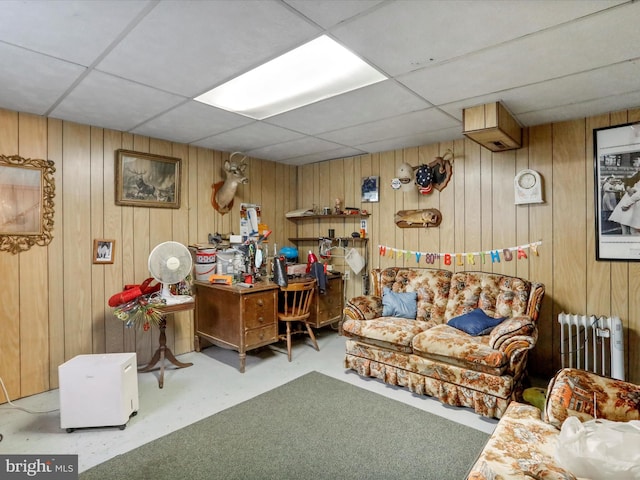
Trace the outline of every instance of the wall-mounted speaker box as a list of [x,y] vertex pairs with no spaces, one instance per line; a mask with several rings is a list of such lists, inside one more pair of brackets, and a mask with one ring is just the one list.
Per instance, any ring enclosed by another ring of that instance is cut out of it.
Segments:
[[58,367],[60,406],[60,426],[70,432],[77,428],[104,427],[114,426],[124,429],[130,417],[137,413],[139,406],[136,353],[114,353],[112,354],[98,354],[78,355]]
[[491,103],[463,109],[463,134],[491,151],[496,152],[517,149],[522,146],[522,129],[520,125],[508,111],[499,101]]

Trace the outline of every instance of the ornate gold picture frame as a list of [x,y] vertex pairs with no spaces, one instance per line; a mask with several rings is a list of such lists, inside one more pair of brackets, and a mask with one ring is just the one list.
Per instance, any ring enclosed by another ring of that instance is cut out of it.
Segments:
[[34,245],[44,246],[49,244],[52,238],[54,208],[55,182],[53,175],[55,171],[54,162],[49,160],[23,158],[17,155],[11,156],[0,155],[0,251],[7,251],[13,254],[28,250]]

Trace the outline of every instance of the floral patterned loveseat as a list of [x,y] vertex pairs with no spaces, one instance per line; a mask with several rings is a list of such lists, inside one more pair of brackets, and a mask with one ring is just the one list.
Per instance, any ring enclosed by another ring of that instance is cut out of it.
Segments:
[[[582,370],[566,368],[559,371],[549,383],[544,412],[531,405],[512,402],[503,416],[470,472],[468,480],[518,479],[523,480],[574,480],[578,477],[561,466],[556,459],[556,447],[563,422],[570,416],[575,416],[581,421],[597,418],[620,422],[640,419],[640,386],[619,380],[615,380]],[[636,465],[635,473],[628,472],[619,478],[637,479],[640,466]],[[595,397],[595,415],[594,410],[594,393]]]
[[[345,366],[364,376],[376,377],[387,383],[410,388],[412,392],[436,397],[446,404],[469,407],[484,416],[500,418],[510,402],[518,397],[526,370],[527,351],[534,347],[537,339],[536,323],[545,286],[520,278],[484,272],[456,272],[440,269],[392,267],[371,270],[372,294],[353,298],[346,303],[341,331],[347,337]],[[491,318],[506,318],[487,334],[471,335],[448,324],[452,319],[475,310]],[[415,293],[415,312],[413,318],[404,318],[393,315],[384,316],[383,295],[390,293]]]

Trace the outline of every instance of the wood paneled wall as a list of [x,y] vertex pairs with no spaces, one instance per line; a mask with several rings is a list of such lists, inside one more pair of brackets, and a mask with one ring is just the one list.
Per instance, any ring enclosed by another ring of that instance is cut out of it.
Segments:
[[[250,158],[249,184],[240,187],[235,202],[258,203],[278,245],[290,245],[289,237],[325,236],[329,228],[335,228],[337,236],[348,236],[359,228],[359,220],[312,220],[297,224],[284,218],[285,212],[314,205],[332,207],[338,197],[348,206],[367,209],[372,215],[368,218],[370,267],[416,264],[414,259],[379,257],[377,246],[381,244],[412,251],[459,252],[491,250],[541,240],[539,255],[516,261],[473,265],[472,268],[521,276],[547,285],[540,321],[540,338],[529,359],[532,372],[549,378],[560,367],[557,316],[561,311],[621,317],[624,323],[627,379],[640,384],[640,263],[595,262],[592,130],[596,128],[640,120],[640,110],[631,110],[526,129],[523,149],[495,154],[466,139],[294,167]],[[157,346],[158,331],[142,332],[125,328],[112,314],[106,300],[126,283],[139,283],[148,277],[147,258],[151,249],[161,241],[173,240],[188,244],[206,241],[208,233],[239,231],[238,208],[223,217],[210,206],[211,185],[222,178],[222,164],[226,153],[0,109],[0,154],[54,160],[56,186],[54,236],[52,244],[15,255],[0,251],[0,274],[4,282],[0,294],[0,373],[12,400],[58,387],[57,366],[80,353],[136,351],[140,365],[147,362]],[[167,155],[183,160],[182,204],[180,209],[154,209],[114,205],[114,151],[120,148]],[[453,178],[443,191],[425,195],[395,191],[389,185],[400,163],[425,164],[448,149],[454,151]],[[513,204],[513,177],[522,167],[538,170],[543,178],[545,204],[518,207]],[[392,219],[396,211],[416,208],[439,208],[444,218],[439,228],[398,229]],[[193,349],[192,312],[169,315],[168,344],[177,355]],[[94,265],[91,258],[93,238],[116,239],[115,264]],[[380,203],[360,203],[361,177],[380,175]],[[362,278],[353,275],[347,283],[346,298],[362,293]],[[333,262],[342,270],[345,263],[337,250]],[[299,245],[302,259],[309,247],[317,253],[317,245]]]
[[[113,316],[107,302],[110,296],[122,290],[124,284],[139,283],[148,277],[147,259],[152,248],[164,241],[172,240],[187,244],[207,242],[208,233],[239,233],[239,204],[243,201],[262,205],[262,219],[274,232],[271,238],[281,246],[295,231],[295,226],[285,221],[283,213],[295,208],[296,167],[249,158],[249,183],[238,188],[233,211],[223,216],[213,209],[210,202],[212,184],[223,179],[223,161],[230,156],[226,153],[6,110],[0,110],[0,152],[5,155],[50,159],[55,162],[55,210],[53,240],[47,247],[35,247],[15,255],[0,251],[0,274],[3,286],[0,290],[0,374],[12,400],[58,387],[58,365],[79,354],[136,351],[139,364],[147,364],[158,345],[159,329],[153,328],[148,332],[127,328]],[[182,160],[182,200],[180,209],[126,207],[116,206],[114,200],[115,151],[120,148],[176,157]],[[193,311],[168,315],[167,344],[175,354],[193,351]],[[116,239],[114,264],[93,265],[92,260],[94,238]]]
[[[466,139],[308,165],[299,168],[297,207],[332,206],[336,197],[344,199],[346,205],[366,209],[372,214],[368,221],[370,268],[399,265],[416,266],[415,258],[379,255],[378,245],[419,252],[475,252],[512,247],[542,240],[538,256],[528,253],[528,259],[507,261],[445,266],[440,262],[432,266],[462,270],[482,270],[519,276],[546,284],[546,293],[539,322],[540,330],[538,343],[530,356],[531,372],[546,379],[560,368],[558,314],[562,312],[621,317],[625,327],[626,377],[636,383],[640,383],[640,264],[631,262],[595,262],[593,129],[640,120],[640,110],[630,110],[590,118],[532,127],[524,130],[524,147],[514,151],[493,153]],[[450,148],[454,153],[453,176],[446,189],[422,196],[416,190],[408,193],[393,190],[390,185],[400,164],[406,162],[413,166],[431,162],[435,156],[442,155]],[[545,204],[514,206],[513,177],[523,168],[535,169],[542,175]],[[438,208],[444,218],[438,228],[397,228],[393,216],[398,210]],[[326,235],[327,228],[335,228],[337,236],[347,236],[359,226],[355,219],[332,221],[321,219],[300,223],[298,235],[304,237]],[[380,175],[380,203],[360,203],[360,184],[363,176]],[[362,279],[352,276],[346,287],[346,298],[362,293]],[[420,266],[429,266],[422,260]]]

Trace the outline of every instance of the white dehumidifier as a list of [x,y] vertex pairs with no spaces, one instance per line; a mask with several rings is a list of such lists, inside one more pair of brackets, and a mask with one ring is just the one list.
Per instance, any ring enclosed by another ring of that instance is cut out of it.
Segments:
[[99,354],[79,355],[59,366],[60,426],[70,432],[78,428],[101,427],[110,427],[115,426],[124,429],[130,417],[137,413],[139,406],[136,353],[114,353],[112,354]]

